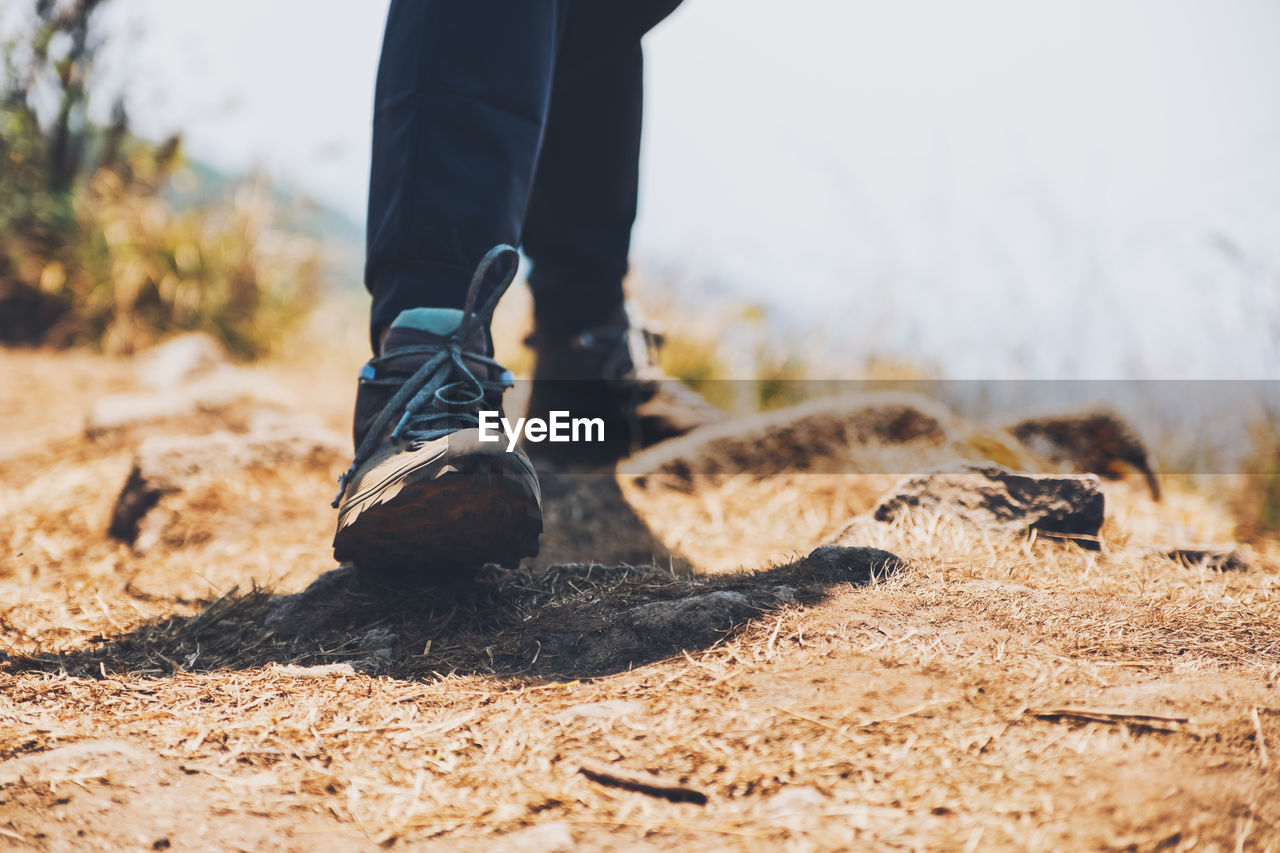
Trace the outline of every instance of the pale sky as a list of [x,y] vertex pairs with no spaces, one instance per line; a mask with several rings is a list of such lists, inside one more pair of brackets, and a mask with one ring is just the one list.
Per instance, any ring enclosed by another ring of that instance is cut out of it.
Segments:
[[[1280,377],[1280,4],[1270,0],[965,0],[910,0],[889,4],[858,0],[690,0],[646,41],[648,101],[641,208],[633,257],[638,264],[766,302],[804,326],[820,327],[858,356],[877,354],[936,365],[953,377]],[[116,26],[145,29],[127,61],[138,97],[134,110],[153,133],[182,126],[190,153],[231,170],[260,165],[358,219],[363,217],[373,82],[386,2],[368,0],[117,0]]]

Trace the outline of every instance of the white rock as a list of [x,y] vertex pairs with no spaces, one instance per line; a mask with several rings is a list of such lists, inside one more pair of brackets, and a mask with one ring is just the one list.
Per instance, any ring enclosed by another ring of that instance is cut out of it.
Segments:
[[259,371],[227,364],[219,364],[187,380],[153,391],[113,394],[100,398],[94,403],[86,420],[85,434],[91,438],[114,431],[162,421],[190,417],[200,412],[214,412],[243,402],[280,408],[290,406],[294,401],[294,395]]
[[174,386],[227,361],[227,354],[221,343],[206,333],[193,332],[175,337],[141,354],[137,359],[136,374],[139,382],[144,386],[160,389]]
[[328,431],[310,430],[295,434],[282,430],[275,430],[264,434],[219,432],[200,436],[153,437],[144,441],[135,453],[134,463],[115,505],[109,530],[113,537],[131,544],[141,551],[156,544],[172,519],[163,506],[157,507],[167,495],[195,489],[213,480],[232,478],[245,469],[269,470],[285,465],[305,465],[331,469],[344,462],[349,453],[346,439]]
[[193,415],[197,409],[195,401],[182,394],[122,393],[105,396],[95,402],[86,421],[86,434],[90,437],[140,424],[172,419]]

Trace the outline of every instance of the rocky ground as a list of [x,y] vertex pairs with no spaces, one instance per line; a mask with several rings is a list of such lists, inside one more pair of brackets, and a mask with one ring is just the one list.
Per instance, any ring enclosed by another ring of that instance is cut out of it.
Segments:
[[333,478],[346,464],[351,368],[338,353],[248,369],[227,364],[215,349],[188,340],[160,356],[118,361],[78,354],[0,352],[0,772],[0,849],[514,849],[629,848],[1266,850],[1280,846],[1280,561],[1271,547],[1232,544],[1233,522],[1204,491],[1152,473],[1139,439],[1099,412],[995,426],[967,424],[930,401],[896,394],[830,399],[711,428],[634,456],[615,472],[546,476],[547,530],[539,558],[451,583],[412,590],[332,564]]

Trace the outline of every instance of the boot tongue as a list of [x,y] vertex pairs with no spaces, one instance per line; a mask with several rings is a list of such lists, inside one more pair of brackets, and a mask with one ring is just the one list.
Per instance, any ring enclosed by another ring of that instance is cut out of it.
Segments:
[[393,321],[383,341],[382,349],[384,353],[403,347],[442,342],[459,327],[463,318],[463,312],[457,309],[441,308],[416,308],[403,311]]
[[[402,358],[395,358],[395,351],[402,348],[445,344],[450,336],[459,328],[465,313],[459,309],[445,308],[416,308],[402,311],[391,324],[382,342],[382,354],[390,357],[388,367],[393,370],[416,370],[426,359],[420,354],[407,354]],[[491,355],[491,348],[487,332],[480,324],[468,336],[462,348],[464,352],[480,355]],[[485,365],[468,359],[468,364],[479,378],[487,378],[489,371]]]

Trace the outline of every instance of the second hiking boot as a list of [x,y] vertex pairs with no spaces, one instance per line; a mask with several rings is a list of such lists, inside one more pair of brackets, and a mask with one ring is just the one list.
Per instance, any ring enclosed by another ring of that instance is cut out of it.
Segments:
[[535,352],[535,369],[527,416],[546,419],[552,412],[563,411],[572,417],[600,418],[606,427],[604,442],[547,443],[527,444],[527,448],[537,463],[555,468],[579,468],[612,463],[633,452],[663,440],[679,436],[699,426],[722,420],[723,415],[695,392],[662,372],[655,362],[661,336],[629,320],[626,310],[620,307],[603,323],[569,334],[536,329],[525,341]]
[[[341,479],[334,505],[340,510],[333,549],[336,560],[381,573],[429,576],[476,568],[490,562],[513,567],[522,557],[536,555],[542,526],[541,495],[533,465],[518,447],[508,451],[506,442],[481,442],[478,425],[481,411],[501,411],[502,393],[511,383],[510,375],[493,359],[488,324],[494,307],[515,273],[515,249],[501,245],[488,253],[473,275],[464,309],[419,308],[402,312],[388,328],[380,352],[361,371],[354,425],[356,452],[351,466]],[[499,284],[481,298],[491,268],[500,260],[508,266]]]

